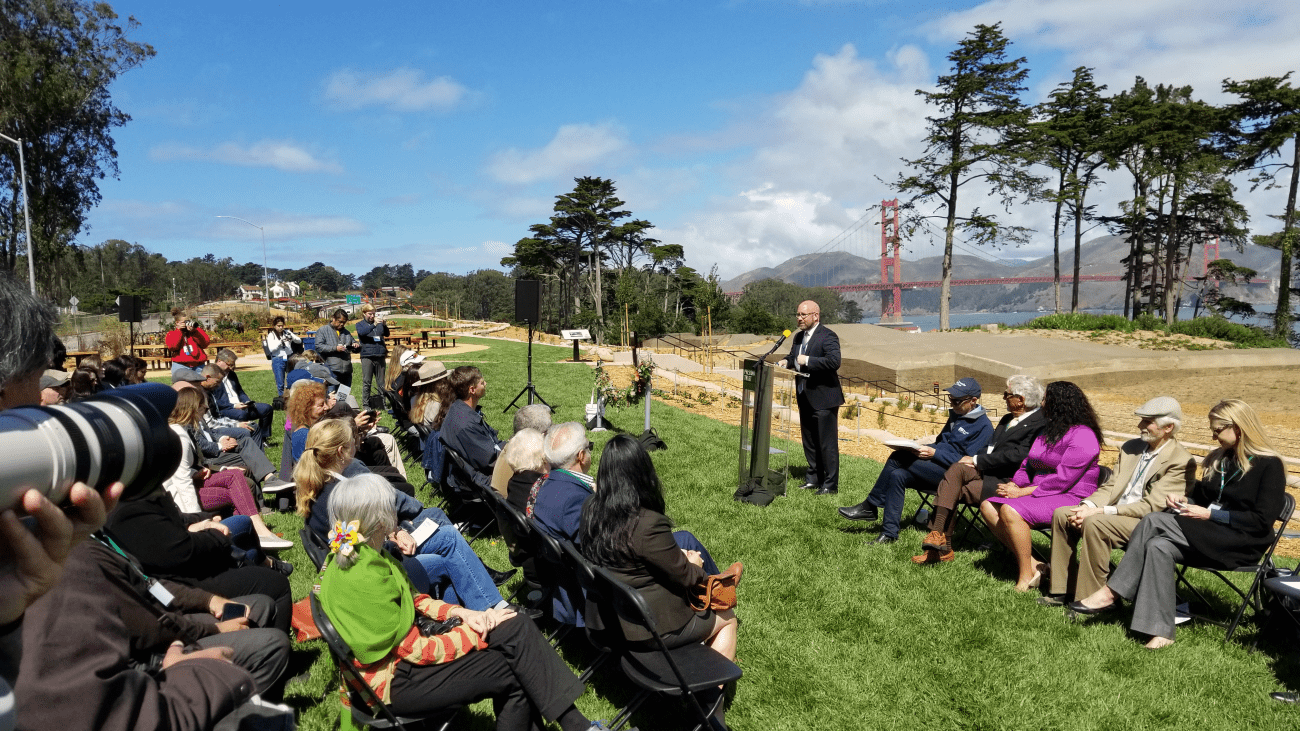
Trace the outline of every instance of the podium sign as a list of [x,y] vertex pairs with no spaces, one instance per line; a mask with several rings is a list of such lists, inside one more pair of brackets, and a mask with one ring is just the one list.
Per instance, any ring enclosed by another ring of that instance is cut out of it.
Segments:
[[[785,453],[770,447],[774,365],[754,359],[745,359],[742,368],[742,383],[743,389],[740,425],[741,433],[739,455],[738,483],[741,487],[754,480],[767,481],[772,479],[769,464],[771,455]],[[779,484],[784,485],[784,470],[781,470]]]

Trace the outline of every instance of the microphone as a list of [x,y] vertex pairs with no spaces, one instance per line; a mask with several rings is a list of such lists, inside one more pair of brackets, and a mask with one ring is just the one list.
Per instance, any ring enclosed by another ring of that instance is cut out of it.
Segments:
[[786,329],[770,350],[765,354],[761,360],[766,360],[766,358],[776,351],[790,335],[792,331]]

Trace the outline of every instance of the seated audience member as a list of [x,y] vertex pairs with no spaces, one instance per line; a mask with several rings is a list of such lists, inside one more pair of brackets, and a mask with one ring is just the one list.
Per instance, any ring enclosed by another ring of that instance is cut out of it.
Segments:
[[[568,422],[554,425],[544,436],[544,451],[549,470],[544,480],[535,480],[525,501],[525,513],[533,518],[538,528],[555,538],[581,545],[580,523],[583,507],[597,489],[597,482],[588,474],[593,458],[593,445],[587,438],[585,427],[581,422]],[[575,593],[572,586],[557,585],[552,598],[552,615],[558,622],[581,625],[582,618],[571,598]],[[707,557],[707,552],[689,532],[681,531],[674,535],[684,550],[697,551]],[[718,573],[710,558],[706,563],[710,573]]]
[[342,385],[351,386],[353,366],[351,360],[351,353],[357,351],[360,347],[346,327],[348,317],[347,312],[340,308],[333,313],[329,326],[319,328],[316,333],[316,350],[323,359],[324,363]]
[[269,440],[274,411],[270,404],[256,402],[249,398],[242,388],[236,369],[237,356],[231,349],[222,349],[218,353],[213,365],[220,369],[225,375],[213,392],[221,415],[240,421],[256,421],[264,440]]
[[287,576],[294,570],[291,564],[261,554],[249,523],[243,521],[232,523],[233,529],[216,518],[206,519],[194,514],[182,514],[170,495],[160,485],[140,495],[127,495],[109,518],[104,530],[117,546],[141,563],[145,575],[155,578],[167,578],[194,586],[221,596],[235,597],[259,594],[269,597],[275,605],[269,626],[288,631],[292,604]]
[[963,457],[973,456],[983,451],[993,432],[993,428],[979,400],[981,393],[981,386],[973,378],[962,378],[944,390],[949,393],[949,416],[942,430],[934,442],[919,449],[895,449],[884,466],[867,498],[858,505],[838,508],[839,514],[846,519],[860,521],[874,521],[878,519],[878,509],[884,509],[881,533],[875,543],[891,543],[897,540],[901,525],[901,517],[907,489],[930,490],[936,488],[944,476],[946,470]]
[[1023,463],[1010,480],[998,486],[997,494],[981,504],[981,515],[994,534],[1016,557],[1018,568],[1016,591],[1027,591],[1037,587],[1041,578],[1041,568],[1032,556],[1031,526],[1049,524],[1056,508],[1075,505],[1096,491],[1100,469],[1098,462],[1102,440],[1101,430],[1095,413],[1085,394],[1073,382],[1057,381],[1047,385],[1042,407],[1047,421],[1042,433],[1035,439]]
[[[393,510],[393,491],[382,479],[364,476],[341,481],[329,506],[328,523],[331,527],[331,553],[320,579],[320,604],[345,642],[353,648],[363,677],[396,715],[416,715],[492,697],[499,731],[540,729],[539,717],[557,723],[563,731],[584,731],[606,727],[590,723],[572,703],[583,694],[583,687],[529,619],[504,609],[477,611],[439,601],[415,590],[401,564],[383,549],[386,538],[398,530],[398,517]],[[451,617],[463,623],[439,635],[435,624]]]
[[[289,488],[293,484],[280,478],[260,447],[254,443],[249,430],[238,426],[229,427],[221,425],[231,421],[223,417],[213,418],[206,410],[194,432],[194,434],[207,467],[243,467],[259,486],[263,493],[278,492]],[[193,388],[202,392],[200,384],[188,379],[202,378],[186,368],[173,375],[173,388],[178,391],[187,388]]]
[[1196,479],[1196,461],[1176,439],[1183,417],[1180,405],[1173,397],[1161,396],[1149,401],[1133,413],[1141,418],[1138,424],[1139,438],[1127,441],[1120,447],[1118,464],[1106,482],[1091,496],[1078,505],[1057,508],[1052,515],[1050,590],[1038,603],[1053,606],[1092,595],[1105,585],[1109,573],[1112,550],[1124,547],[1141,518],[1164,508],[1168,498],[1185,496]]
[[61,404],[66,402],[70,388],[69,384],[70,380],[69,374],[62,371],[46,370],[40,379],[40,405],[45,406]]
[[415,380],[410,383],[408,390],[412,396],[409,417],[412,423],[420,425],[428,429],[434,429],[434,424],[439,414],[443,413],[442,404],[454,401],[456,396],[449,383],[448,377],[450,373],[440,361],[427,361],[419,364]]
[[[31,518],[31,526],[25,526],[12,514],[0,515],[0,606],[0,728],[13,728],[20,720],[16,715],[30,716],[31,727],[47,718],[45,703],[21,703],[20,711],[15,711],[13,690],[22,662],[24,619],[40,624],[42,617],[30,610],[39,599],[59,583],[70,551],[103,524],[107,513],[114,508],[125,487],[122,483],[112,483],[101,494],[80,481],[70,487],[66,508],[54,504],[37,489],[12,490],[13,507]],[[6,354],[0,361],[0,410],[36,405],[42,400],[42,384],[54,360],[61,364],[61,342],[55,334],[59,314],[52,304],[29,293],[25,284],[4,273],[0,273],[0,311],[24,313],[0,330],[0,351]],[[42,653],[30,659],[24,675],[33,676],[38,687],[51,687],[61,695],[64,685],[44,683],[40,663],[50,658]],[[73,616],[72,620],[81,622],[85,617]],[[84,621],[78,628],[85,631]]]
[[239,427],[246,430],[259,448],[265,448],[268,435],[262,431],[259,424],[249,420],[237,420],[222,413],[216,394],[217,390],[223,388],[222,384],[226,373],[219,367],[211,363],[203,367],[202,375],[203,379],[199,384],[206,393],[208,405],[207,412],[213,424],[220,423],[225,428]]
[[[448,596],[469,607],[479,609],[506,605],[497,589],[493,576],[441,510],[433,507],[427,508],[414,498],[393,489],[390,509],[394,509],[402,524],[386,535],[402,555],[411,559],[405,562],[424,588],[447,586]],[[303,458],[296,467],[294,474],[298,492],[298,512],[305,520],[307,526],[322,542],[326,541],[329,531],[328,517],[333,493],[341,480],[371,474],[366,467],[354,459],[356,447],[356,431],[352,422],[342,419],[326,419],[311,428]],[[418,544],[412,536],[425,521],[431,521],[438,527]]]
[[363,437],[359,458],[363,464],[392,481],[397,489],[413,497],[415,493],[414,487],[407,482],[404,464],[399,454],[391,455],[397,448],[390,435],[370,434],[377,420],[377,414],[357,411],[327,394],[324,385],[314,378],[306,381],[298,381],[291,387],[286,422],[294,426],[289,438],[289,453],[294,464],[301,458],[310,428],[321,420],[328,418],[346,418],[352,420]]
[[[550,407],[544,404],[531,404],[516,410],[512,426],[514,435],[518,435],[522,430],[531,429],[543,434],[552,426],[552,412]],[[508,485],[519,468],[509,456],[511,452],[508,442],[493,469],[491,480],[492,487],[503,497],[508,497]]]
[[[227,597],[161,577],[152,593],[140,566],[114,549],[111,542],[95,538],[82,543],[68,555],[66,578],[27,610],[23,633],[24,656],[16,689],[20,728],[38,731],[210,728],[256,693],[269,700],[279,700],[290,653],[290,641],[284,630],[268,626],[273,609],[270,600],[260,595]],[[247,617],[218,622],[224,606],[231,602],[248,606]],[[172,596],[166,608],[156,597],[159,588]]]
[[209,336],[196,320],[190,319],[177,307],[171,311],[175,321],[175,327],[165,335],[165,344],[172,355],[172,372],[174,376],[179,369],[185,368],[200,374],[208,360],[206,350],[210,342]]
[[1014,475],[1045,423],[1045,418],[1040,408],[1044,388],[1036,378],[1026,375],[1015,375],[1008,379],[1003,397],[1008,412],[1001,418],[985,451],[971,456],[965,456],[949,467],[939,485],[934,503],[935,511],[928,523],[928,533],[922,545],[923,553],[911,559],[916,564],[932,564],[951,560],[954,556],[951,541],[958,503],[978,506],[984,500],[995,495],[998,485]]
[[293,347],[294,343],[301,344],[301,338],[286,328],[285,318],[277,315],[272,322],[272,328],[265,337],[266,348],[270,353],[272,371],[277,390],[277,395],[282,397],[287,386],[285,379],[288,370],[293,370],[287,367],[290,359],[294,354]]
[[128,372],[128,384],[133,385],[143,383],[147,381],[148,367],[148,363],[143,358],[137,357],[133,357],[134,367]]
[[385,372],[384,389],[400,395],[405,387],[413,382],[405,377],[407,367],[411,365],[417,365],[425,360],[425,356],[419,354],[415,351],[397,342],[390,353]]
[[182,456],[176,472],[162,484],[183,514],[215,510],[228,505],[234,507],[235,516],[223,522],[236,533],[242,532],[231,525],[248,519],[262,550],[278,550],[292,547],[292,542],[276,536],[264,523],[258,506],[242,470],[236,466],[213,471],[202,464],[202,454],[199,450],[196,433],[204,408],[204,398],[197,388],[185,388],[177,392],[177,401],[169,420],[172,431],[177,434],[182,450]]
[[[69,378],[68,385],[68,401],[72,402],[79,401],[85,401],[100,391],[100,381],[99,368],[92,366],[85,368],[78,367]],[[95,356],[88,356],[82,363],[84,364]]]
[[103,388],[110,389],[129,385],[133,382],[135,367],[135,358],[128,354],[124,354],[103,363]]
[[503,495],[509,503],[522,511],[525,510],[532,487],[540,479],[545,478],[549,468],[545,450],[545,432],[532,428],[518,429],[503,451],[502,460],[508,460],[511,467],[510,478],[507,483]]
[[1130,630],[1151,637],[1144,647],[1154,650],[1174,643],[1177,563],[1226,571],[1256,563],[1272,542],[1275,523],[1284,505],[1286,474],[1282,461],[1270,444],[1255,411],[1243,401],[1231,399],[1220,402],[1209,411],[1209,427],[1219,446],[1207,455],[1202,464],[1201,477],[1186,496],[1167,496],[1163,511],[1148,513],[1133,530],[1124,557],[1105,585],[1081,600],[1069,604],[1068,609],[1077,614],[1096,614],[1118,607],[1124,598],[1134,603]]
[[[455,369],[449,378],[449,383],[456,396],[456,400],[450,404],[440,427],[440,438],[445,445],[460,454],[474,473],[471,478],[477,480],[481,478],[483,484],[488,484],[498,455],[503,444],[494,428],[487,424],[482,414],[481,400],[486,396],[487,382],[478,369],[472,366],[462,366]],[[452,488],[459,491],[468,489],[468,486],[459,484],[463,477],[458,475],[456,470],[449,470],[448,479]]]
[[[691,601],[709,573],[717,573],[705,551],[682,549],[667,515],[662,487],[648,453],[635,438],[622,433],[610,440],[604,448],[597,476],[598,489],[581,510],[579,547],[584,556],[596,564],[604,567],[641,594],[654,617],[655,624],[669,648],[704,643],[730,660],[735,661],[738,623],[733,610],[694,610]],[[620,619],[622,633],[627,640],[648,650],[657,646],[646,626]],[[604,630],[599,608],[589,601],[585,613],[588,626]],[[723,707],[720,701],[716,711],[720,722]]]

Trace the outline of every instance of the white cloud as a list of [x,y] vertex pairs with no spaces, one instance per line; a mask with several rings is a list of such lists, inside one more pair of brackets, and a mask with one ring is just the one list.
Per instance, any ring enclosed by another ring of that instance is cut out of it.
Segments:
[[595,124],[573,124],[561,126],[551,141],[544,146],[533,150],[507,149],[494,154],[487,164],[487,172],[498,181],[510,184],[525,185],[539,181],[584,175],[598,175],[602,172],[593,168],[598,165],[609,165],[630,148],[625,131],[613,123]]
[[350,217],[279,211],[220,210],[186,200],[155,201],[111,199],[103,202],[98,210],[104,217],[97,227],[108,236],[134,240],[216,240],[260,243],[260,234],[254,227],[236,220],[216,217],[220,215],[237,215],[264,229],[267,242],[274,242],[354,236],[369,233],[365,223]]
[[399,112],[434,111],[447,111],[465,102],[470,94],[468,89],[447,75],[426,79],[423,71],[407,67],[401,67],[385,72],[364,72],[351,69],[342,69],[334,72],[325,80],[324,99],[330,106],[344,110],[354,110],[372,106],[376,106]]
[[263,140],[249,145],[232,142],[223,143],[210,148],[206,148],[178,143],[167,143],[156,146],[150,152],[150,158],[159,161],[174,161],[179,160],[213,162],[244,167],[267,167],[288,172],[311,173],[317,172],[338,173],[344,171],[339,164],[320,159],[300,146],[288,141]]

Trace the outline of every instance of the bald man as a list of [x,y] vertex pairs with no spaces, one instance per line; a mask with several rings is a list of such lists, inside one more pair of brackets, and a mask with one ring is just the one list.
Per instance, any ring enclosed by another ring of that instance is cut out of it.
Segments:
[[795,371],[795,383],[803,445],[808,467],[803,488],[817,491],[817,495],[838,494],[838,409],[845,401],[837,373],[841,361],[838,335],[820,324],[820,312],[818,303],[810,300],[800,303],[796,314],[798,331],[795,335],[790,353],[780,364]]

